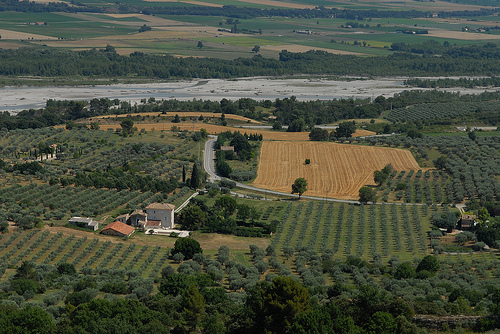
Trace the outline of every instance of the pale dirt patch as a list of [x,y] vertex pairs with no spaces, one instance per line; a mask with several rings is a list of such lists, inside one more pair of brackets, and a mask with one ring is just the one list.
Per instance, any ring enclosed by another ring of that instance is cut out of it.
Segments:
[[55,37],[47,36],[39,34],[26,33],[22,32],[14,31],[10,30],[0,29],[0,33],[2,40],[20,40],[18,39],[25,40],[29,39],[31,40],[33,38],[37,40],[57,40],[57,38]]
[[455,31],[440,30],[428,29],[429,34],[425,36],[433,37],[448,38],[452,39],[467,40],[500,40],[500,35],[495,35],[484,33],[469,32]]
[[263,50],[275,51],[279,52],[283,50],[286,50],[290,52],[306,52],[312,50],[320,50],[335,54],[350,55],[361,55],[364,53],[350,52],[351,51],[338,50],[316,47],[294,44],[286,44],[284,45],[265,45],[261,46],[262,51]]
[[[257,175],[252,185],[261,188],[290,193],[292,184],[296,178],[302,177],[306,179],[308,183],[306,195],[322,197],[324,196],[345,199],[357,199],[359,189],[366,185],[374,185],[373,176],[374,170],[382,169],[386,165],[390,163],[397,170],[420,169],[411,152],[406,150],[378,147],[372,147],[320,142],[289,142],[267,141],[262,144]],[[305,165],[305,159],[311,159],[310,165]]]

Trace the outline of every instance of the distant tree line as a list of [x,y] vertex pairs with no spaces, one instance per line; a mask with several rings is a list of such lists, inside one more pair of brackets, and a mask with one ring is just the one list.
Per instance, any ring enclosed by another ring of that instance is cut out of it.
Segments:
[[[337,55],[318,50],[301,53],[295,53],[284,50],[280,52],[278,60],[255,55],[251,58],[239,58],[232,60],[209,58],[177,58],[170,56],[151,55],[136,51],[128,56],[118,55],[112,46],[99,50],[94,49],[82,51],[46,50],[23,48],[15,50],[0,50],[0,75],[13,76],[24,76],[29,75],[45,77],[60,76],[89,76],[106,77],[137,76],[155,78],[225,78],[259,76],[272,76],[300,74],[357,75],[377,75],[381,76],[394,75],[414,76],[487,75],[500,72],[500,49],[493,42],[482,45],[458,46],[440,46],[420,54],[411,48],[393,46],[393,50],[401,51],[390,55],[364,58],[350,55]],[[439,53],[439,57],[433,56]]]
[[[74,12],[115,13],[142,13],[148,15],[164,14],[169,15],[187,15],[210,16],[232,17],[245,19],[266,16],[312,18],[338,18],[356,20],[362,20],[372,18],[414,18],[431,17],[434,13],[430,11],[404,10],[353,9],[326,8],[323,6],[303,9],[281,8],[254,8],[226,5],[222,7],[196,6],[151,6],[136,5],[117,2],[117,6],[103,7],[93,6],[72,0],[71,4],[55,2],[39,3],[27,1],[0,0],[0,11],[35,12]],[[478,10],[456,11],[444,11],[438,12],[438,17],[467,17],[490,16],[498,12],[498,8],[482,8]]]
[[465,78],[453,79],[449,78],[427,79],[421,79],[417,78],[409,79],[405,80],[405,84],[416,87],[427,88],[439,88],[462,87],[468,88],[481,87],[500,87],[500,77],[490,77],[488,78]]

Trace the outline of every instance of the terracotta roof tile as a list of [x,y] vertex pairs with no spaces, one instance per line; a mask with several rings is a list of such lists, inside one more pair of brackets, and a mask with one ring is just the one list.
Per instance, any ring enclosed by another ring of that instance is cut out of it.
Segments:
[[135,228],[131,226],[118,221],[116,221],[114,222],[109,224],[109,225],[102,229],[102,231],[111,230],[113,230],[126,235],[130,235],[133,231],[134,233]]

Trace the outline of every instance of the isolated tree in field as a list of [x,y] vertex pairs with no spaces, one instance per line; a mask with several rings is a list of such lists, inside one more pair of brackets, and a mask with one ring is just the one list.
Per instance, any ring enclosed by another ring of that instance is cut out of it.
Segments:
[[307,191],[307,183],[306,179],[302,178],[297,178],[292,185],[292,194],[298,193],[299,195],[299,200],[303,193]]
[[185,257],[184,259],[189,260],[187,259],[192,259],[193,255],[197,253],[203,253],[203,251],[199,243],[199,242],[194,239],[190,238],[178,238],[175,243],[174,245],[174,249],[172,251],[172,255],[174,255],[178,253],[182,253]]
[[310,132],[309,137],[309,139],[313,141],[328,141],[329,139],[329,134],[327,130],[319,128],[315,128]]
[[200,40],[197,45],[197,46],[200,50],[203,46],[203,44]]
[[150,31],[153,29],[145,24],[143,24],[139,30],[139,32],[145,32]]
[[255,45],[252,50],[252,52],[259,53],[260,51],[260,46],[256,45]]
[[335,130],[334,135],[337,138],[341,138],[343,137],[348,138],[352,137],[352,135],[356,130],[356,125],[355,121],[346,121],[348,122],[343,122],[339,123],[338,128]]
[[375,199],[376,190],[373,189],[369,187],[361,187],[359,190],[359,202],[365,204],[366,204],[369,202],[375,202],[376,198]]
[[125,118],[120,124],[122,131],[124,135],[128,135],[128,134],[132,133],[133,129],[134,123],[130,118]]

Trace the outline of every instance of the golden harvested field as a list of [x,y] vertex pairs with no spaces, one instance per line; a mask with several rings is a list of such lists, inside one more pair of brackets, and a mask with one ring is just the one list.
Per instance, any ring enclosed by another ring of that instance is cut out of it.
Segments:
[[[181,130],[198,131],[203,128],[211,134],[216,134],[227,131],[240,131],[241,133],[254,134],[262,134],[264,140],[291,141],[309,141],[309,132],[278,132],[262,130],[223,126],[203,123],[199,122],[194,124],[190,123],[165,123],[159,122],[157,123],[138,123],[134,125],[139,130],[144,129],[147,131],[156,130],[154,131],[170,130],[172,126],[178,126]],[[103,130],[120,128],[120,124],[101,124],[99,128]],[[373,132],[365,130],[357,130],[353,137],[360,136],[373,135]]]
[[[308,190],[305,195],[346,199],[357,199],[359,188],[365,185],[373,185],[373,171],[380,169],[389,163],[397,170],[420,169],[411,152],[406,150],[378,147],[359,146],[321,142],[284,142],[270,141],[262,144],[257,177],[252,185],[261,188],[290,193],[292,184],[296,178],[303,177],[308,181]],[[305,165],[305,159],[311,159],[310,165]]]
[[[169,112],[165,115],[165,114],[151,112],[149,113],[133,113],[129,114],[109,115],[94,117],[96,119],[100,119],[120,117],[134,116],[167,116],[171,117],[177,114],[181,117],[197,117],[202,116],[205,118],[210,118],[214,117],[216,118],[220,118],[222,114],[220,113],[198,112]],[[249,122],[255,124],[261,124],[261,122],[251,119],[239,115],[229,114],[225,114],[225,118],[244,122],[245,123]]]
[[337,50],[333,49],[334,45],[333,44],[332,49],[317,47],[313,47],[304,45],[294,44],[285,44],[283,45],[265,45],[261,46],[261,50],[277,51],[279,52],[283,50],[286,50],[290,52],[306,52],[312,50],[319,50],[335,54],[344,55],[362,55],[363,53],[354,52],[341,50]]

